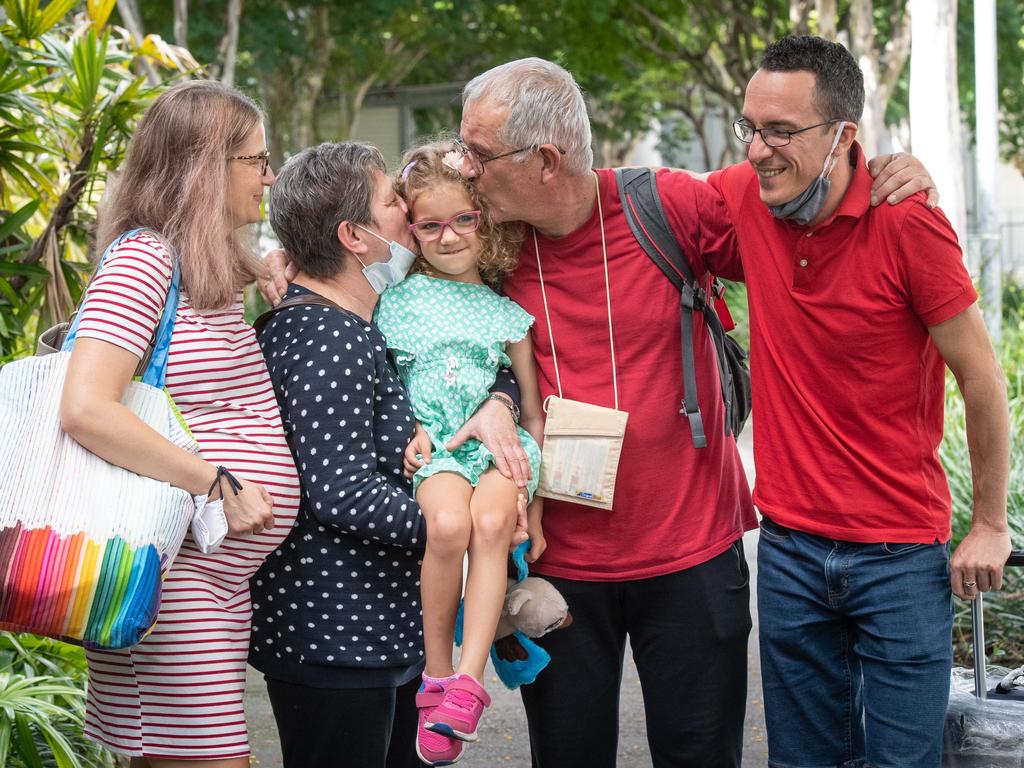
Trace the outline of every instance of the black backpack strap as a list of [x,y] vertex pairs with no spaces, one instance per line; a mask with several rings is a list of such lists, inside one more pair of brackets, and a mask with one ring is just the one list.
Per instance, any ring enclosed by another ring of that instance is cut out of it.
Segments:
[[259,316],[253,323],[253,328],[258,336],[272,317],[282,310],[290,307],[314,305],[323,306],[343,311],[344,309],[328,299],[315,293],[307,293],[286,298],[277,305]]
[[[639,245],[680,291],[680,319],[682,364],[684,395],[680,412],[688,418],[694,448],[706,448],[707,442],[697,396],[696,371],[693,348],[693,311],[703,311],[706,320],[713,312],[707,312],[707,294],[695,280],[690,265],[669,226],[657,189],[655,174],[648,168],[625,168],[616,170],[619,193],[626,220]],[[720,341],[714,334],[717,352]]]

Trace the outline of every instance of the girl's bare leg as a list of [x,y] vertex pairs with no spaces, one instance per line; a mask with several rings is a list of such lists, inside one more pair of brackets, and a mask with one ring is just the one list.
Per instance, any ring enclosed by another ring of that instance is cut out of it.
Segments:
[[494,468],[484,474],[473,492],[470,504],[472,527],[469,544],[469,570],[466,584],[463,647],[457,671],[481,680],[500,614],[507,583],[507,563],[510,541],[516,519],[517,498],[522,491],[510,480],[505,478]]
[[452,657],[455,621],[462,589],[463,562],[470,540],[471,525],[470,500],[473,489],[465,478],[449,472],[442,472],[424,479],[417,489],[416,499],[426,520],[427,532],[427,544],[421,571],[421,600],[423,612],[424,647],[426,659],[425,674],[431,677],[446,677],[453,674]]

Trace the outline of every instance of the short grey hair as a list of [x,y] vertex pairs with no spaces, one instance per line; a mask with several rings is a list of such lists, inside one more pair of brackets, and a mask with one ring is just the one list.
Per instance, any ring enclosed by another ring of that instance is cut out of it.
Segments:
[[342,221],[368,225],[372,220],[371,205],[375,189],[374,170],[387,174],[386,164],[380,151],[372,145],[356,142],[325,143],[305,149],[287,160],[278,173],[276,181],[270,190],[269,219],[273,229],[292,262],[305,274],[320,279],[333,277],[345,268],[344,249],[337,237],[337,228]]
[[[480,101],[491,101],[507,106],[507,116],[496,137],[510,149],[550,143],[565,151],[565,166],[571,173],[584,174],[593,168],[591,129],[582,92],[571,74],[561,66],[543,59],[532,57],[512,61],[493,68],[472,79],[463,89],[463,110]],[[523,163],[527,158],[519,154],[512,159]]]

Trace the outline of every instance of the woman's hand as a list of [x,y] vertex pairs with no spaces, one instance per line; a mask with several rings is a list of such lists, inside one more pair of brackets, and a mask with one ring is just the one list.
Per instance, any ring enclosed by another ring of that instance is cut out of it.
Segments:
[[525,560],[529,563],[534,563],[540,558],[546,549],[546,541],[544,536],[542,523],[543,509],[543,501],[541,497],[535,497],[527,511],[527,532],[531,543],[529,551],[525,554]]
[[[229,531],[233,534],[259,534],[274,527],[273,506],[273,499],[263,486],[252,481],[239,479],[242,487],[235,492],[224,478],[222,489],[225,515],[228,523]],[[218,496],[215,489],[213,496]]]
[[431,439],[418,421],[417,421],[414,434],[406,448],[403,456],[404,476],[409,480],[423,465],[431,463],[432,447]]
[[287,291],[288,284],[293,280],[298,271],[294,264],[290,262],[285,251],[281,249],[273,249],[266,254],[263,261],[269,272],[267,277],[257,279],[257,286],[264,300],[272,307],[280,303]]

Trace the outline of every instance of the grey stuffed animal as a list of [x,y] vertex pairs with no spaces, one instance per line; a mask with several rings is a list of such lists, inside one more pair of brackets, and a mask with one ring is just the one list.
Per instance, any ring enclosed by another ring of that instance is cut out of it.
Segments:
[[528,577],[520,581],[510,578],[495,636],[496,641],[520,631],[530,638],[536,638],[570,624],[572,619],[566,601],[554,586],[544,579],[536,577]]

